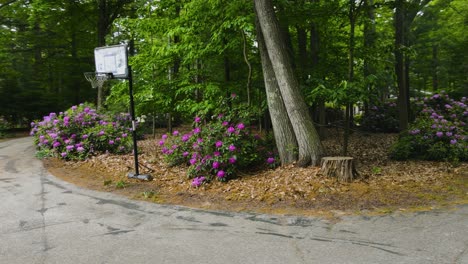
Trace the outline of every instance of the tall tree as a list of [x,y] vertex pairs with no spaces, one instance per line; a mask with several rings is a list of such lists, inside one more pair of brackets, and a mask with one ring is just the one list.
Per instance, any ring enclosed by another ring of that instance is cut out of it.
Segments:
[[281,33],[281,29],[275,15],[275,11],[271,0],[255,0],[254,3],[256,12],[264,39],[268,55],[270,59],[286,110],[290,121],[299,147],[298,166],[306,166],[310,164],[317,165],[323,152],[320,140],[314,126],[303,97],[302,97],[298,82],[294,74],[284,38]]
[[282,165],[290,164],[297,160],[297,155],[294,150],[298,147],[291,122],[288,116],[286,107],[282,98],[281,93],[268,53],[259,23],[257,18],[256,23],[256,29],[258,44],[261,60],[267,98],[268,107],[271,119],[275,139],[279,155]]

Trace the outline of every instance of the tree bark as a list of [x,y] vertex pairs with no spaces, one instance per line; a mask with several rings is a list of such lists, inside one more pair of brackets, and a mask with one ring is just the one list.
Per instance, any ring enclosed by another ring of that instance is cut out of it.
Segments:
[[281,34],[281,30],[279,26],[271,0],[254,0],[255,8],[268,53],[282,97],[298,143],[299,149],[299,157],[298,166],[318,165],[323,152],[319,137],[315,129],[306,104],[301,94],[299,85],[292,69],[292,64],[287,53],[287,48]]
[[432,48],[432,88],[434,92],[437,91],[438,87],[438,74],[437,70],[438,64],[438,47],[437,45],[433,45]]
[[410,97],[407,93],[405,67],[403,50],[405,41],[404,38],[405,38],[404,29],[405,6],[404,0],[396,0],[395,23],[395,71],[397,78],[397,84],[399,93],[398,98],[399,122],[399,128],[401,132],[407,129],[409,120],[408,117],[409,108],[407,104],[407,97]]
[[[363,69],[364,77],[367,80],[369,76],[375,74],[374,63],[372,63],[371,57],[374,51],[376,35],[375,19],[374,0],[364,0],[364,5],[366,12],[367,18],[364,24],[364,49],[368,55],[364,58],[364,65]],[[364,102],[364,113],[368,114],[369,107],[369,103],[376,106],[376,102],[370,101],[372,102]],[[366,89],[369,94],[374,90],[374,86],[369,82],[366,83]],[[383,92],[375,91],[379,94]],[[372,97],[370,100],[374,100]]]
[[305,81],[307,78],[307,47],[307,33],[305,29],[305,28],[298,26],[296,27],[297,35],[297,41],[298,49],[297,47],[298,53],[297,51],[299,69],[301,81]]
[[297,160],[297,155],[295,151],[298,147],[291,122],[290,121],[281,94],[266,48],[263,36],[257,19],[256,24],[257,38],[261,60],[264,79],[268,106],[275,140],[282,165],[290,164]]

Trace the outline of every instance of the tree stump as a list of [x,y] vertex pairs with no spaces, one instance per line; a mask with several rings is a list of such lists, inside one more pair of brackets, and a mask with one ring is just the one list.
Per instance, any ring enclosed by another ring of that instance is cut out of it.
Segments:
[[358,174],[356,170],[355,171],[354,161],[352,157],[324,157],[321,161],[321,171],[324,176],[336,178],[340,181],[344,181],[349,182],[356,178]]

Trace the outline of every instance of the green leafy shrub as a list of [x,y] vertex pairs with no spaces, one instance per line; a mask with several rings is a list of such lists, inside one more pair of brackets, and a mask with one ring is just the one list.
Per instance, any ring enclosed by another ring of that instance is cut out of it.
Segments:
[[6,132],[8,129],[10,125],[9,124],[7,120],[6,120],[2,117],[0,117],[0,138],[2,138],[6,136]]
[[97,153],[107,152],[114,153],[126,153],[130,151],[131,147],[131,141],[129,136],[131,131],[131,120],[129,114],[122,114],[111,117],[107,115],[98,114],[90,105],[81,104],[78,106],[74,106],[64,112],[57,113],[51,113],[40,121],[33,122],[30,135],[34,137],[34,140],[38,150],[38,157],[54,156],[65,159],[85,159],[90,155]]
[[393,147],[391,153],[391,157],[398,160],[408,159],[412,158],[428,160],[433,160],[464,161],[468,160],[468,139],[466,125],[468,121],[468,108],[465,97],[458,101],[449,98],[448,94],[443,93],[436,94],[429,98],[418,100],[416,104],[419,108],[420,112],[415,121],[410,127],[407,133],[401,135],[398,142]]
[[398,113],[396,103],[392,102],[386,102],[381,105],[377,106],[371,106],[367,112],[362,116],[361,125],[362,129],[366,131],[376,132],[380,132],[389,133],[398,132]]
[[256,134],[252,134],[248,120],[242,121],[238,118],[241,116],[239,108],[229,114],[219,114],[212,117],[210,121],[205,124],[200,117],[195,117],[193,129],[188,133],[184,134],[174,131],[172,136],[163,135],[159,143],[168,163],[173,166],[183,164],[188,164],[188,177],[194,179],[192,185],[197,187],[206,182],[215,179],[225,181],[235,176],[236,171],[240,169],[253,167],[266,161],[271,166],[275,165],[277,160],[267,146],[266,141]]

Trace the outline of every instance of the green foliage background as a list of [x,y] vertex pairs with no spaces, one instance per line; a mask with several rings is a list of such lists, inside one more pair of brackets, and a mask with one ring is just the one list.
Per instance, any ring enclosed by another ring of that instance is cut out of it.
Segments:
[[[127,43],[130,48],[130,63],[133,68],[137,115],[170,113],[174,116],[190,118],[195,113],[208,114],[217,110],[216,102],[219,97],[229,97],[233,92],[261,117],[266,111],[262,74],[257,46],[252,1],[246,0],[223,1],[219,0],[166,0],[156,1],[134,0],[119,1],[103,0],[42,0],[28,1],[18,0],[0,4],[0,116],[18,127],[51,111],[57,111],[85,101],[94,102],[97,94],[84,79],[83,72],[94,70],[93,50],[98,44],[98,24],[103,21],[99,14],[105,14],[108,23],[105,39],[107,44]],[[396,94],[394,70],[394,1],[381,0],[369,1],[354,1],[356,21],[354,52],[354,79],[348,81],[348,64],[350,21],[350,1],[303,0],[299,1],[277,0],[275,4],[297,75],[308,104],[312,106],[318,100],[324,100],[338,106],[349,103],[380,104],[384,99]],[[408,10],[417,14],[407,34],[411,45],[402,49],[410,59],[409,72],[411,95],[432,93],[444,89],[457,99],[466,94],[468,87],[468,51],[467,26],[468,2],[461,0],[433,0],[421,8],[419,0],[406,0],[405,4]],[[116,112],[128,110],[128,84],[123,81],[111,81],[105,86],[106,108]],[[312,38],[318,36],[317,66],[312,64]],[[316,35],[312,34],[311,26],[316,26]],[[105,13],[99,3],[105,3]],[[305,32],[305,42],[301,38]]]

